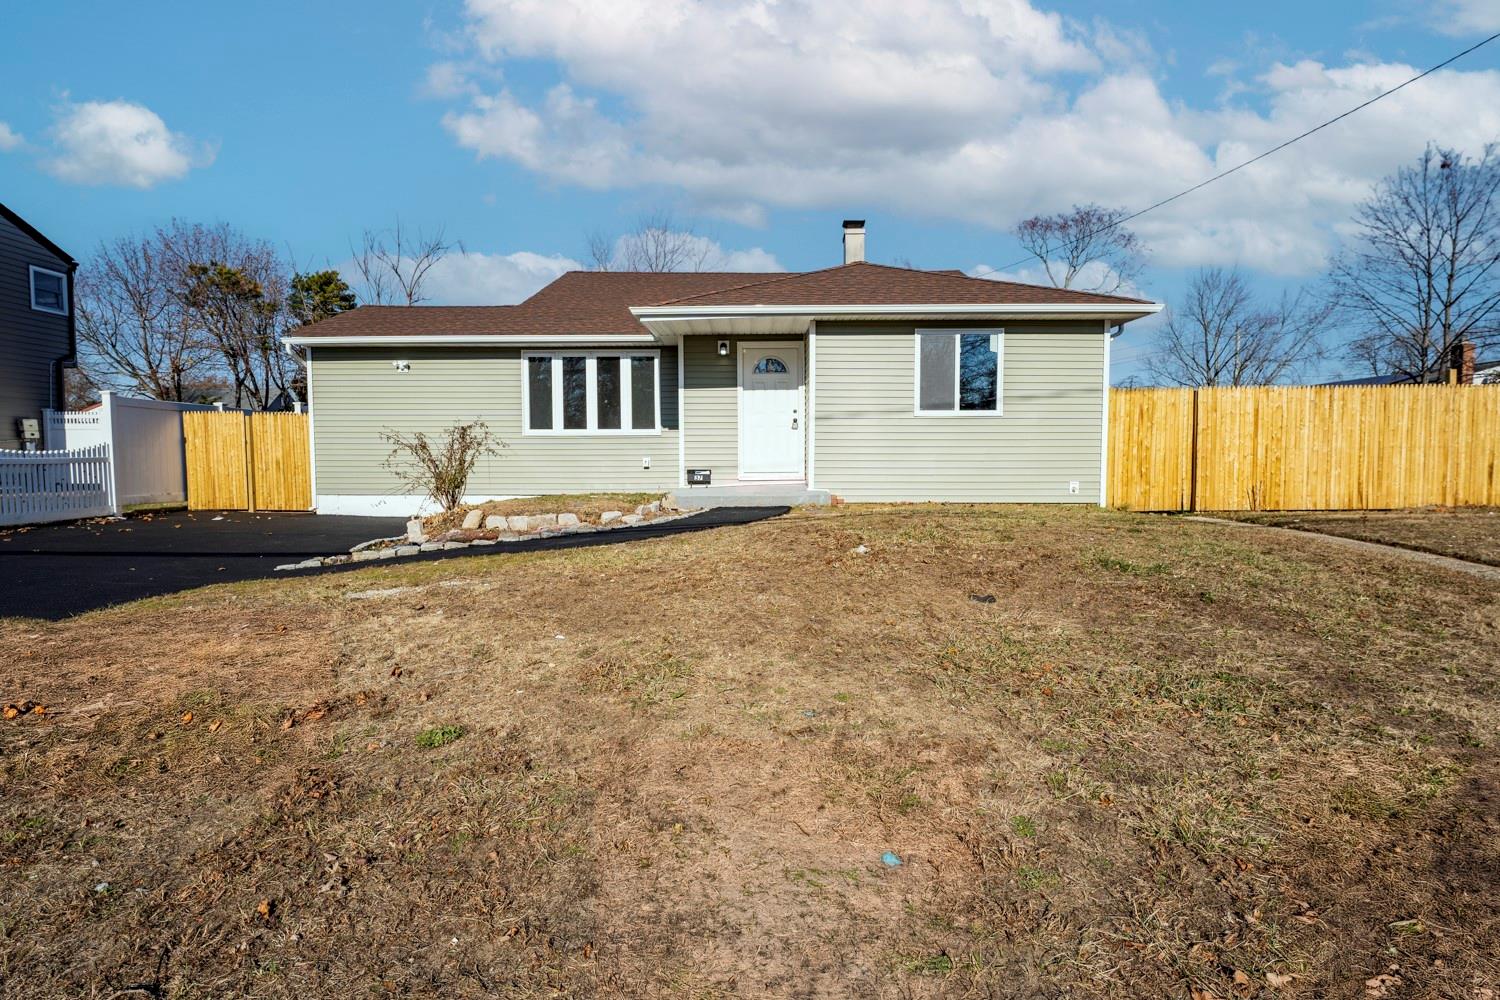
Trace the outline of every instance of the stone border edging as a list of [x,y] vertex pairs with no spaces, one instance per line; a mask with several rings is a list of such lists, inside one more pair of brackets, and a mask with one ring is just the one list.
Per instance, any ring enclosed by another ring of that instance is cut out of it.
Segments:
[[[526,533],[506,531],[509,537],[462,540],[427,540],[377,548],[381,543],[405,541],[408,536],[399,536],[371,539],[352,547],[348,552],[274,566],[274,572],[291,571],[406,557],[433,552],[492,546],[567,535],[596,533],[641,525],[668,523],[700,512],[694,509],[684,509],[668,514],[656,514],[648,521],[642,511],[652,507],[658,512],[661,506],[658,502],[638,507],[636,513],[604,512],[616,514],[613,518],[602,517],[599,524],[588,523],[573,515],[571,521],[561,521],[562,515],[521,515],[520,520],[528,522]],[[529,530],[529,521],[539,517],[552,517],[552,523],[544,523],[535,530]],[[490,519],[512,520],[499,515],[491,515]]]

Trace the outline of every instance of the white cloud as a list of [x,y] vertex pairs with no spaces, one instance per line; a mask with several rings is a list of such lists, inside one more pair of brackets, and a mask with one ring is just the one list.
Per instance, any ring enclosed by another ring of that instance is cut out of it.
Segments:
[[1437,0],[1429,14],[1429,22],[1434,29],[1444,34],[1455,36],[1490,33],[1500,30],[1500,5],[1493,0]]
[[[759,247],[744,249],[726,249],[717,240],[698,234],[659,228],[647,230],[654,234],[662,234],[662,244],[680,248],[679,256],[682,260],[693,263],[696,270],[705,271],[781,272],[786,270],[774,254]],[[641,237],[627,233],[616,239],[612,253],[616,266],[628,267],[630,245]]]
[[20,148],[24,143],[23,137],[12,129],[6,122],[0,121],[0,152],[9,152]]
[[[502,305],[520,302],[565,272],[582,268],[580,262],[558,255],[544,255],[526,251],[507,254],[473,252],[449,255],[433,266],[427,274],[423,291],[429,305]],[[357,286],[360,280],[358,270],[351,262],[339,267],[346,280]]]
[[[1073,288],[1086,291],[1102,290],[1107,293],[1130,297],[1149,297],[1128,279],[1121,279],[1114,268],[1103,262],[1094,261],[1086,264],[1080,269],[1072,284]],[[978,264],[966,270],[968,276],[1000,281],[1007,281],[1034,285],[1051,286],[1053,282],[1041,264],[1037,263],[1022,266],[1012,270],[998,270],[986,264]],[[1054,264],[1053,272],[1060,275],[1065,271],[1065,266]]]
[[214,149],[168,129],[161,117],[143,105],[121,100],[103,102],[83,102],[64,106],[50,132],[56,153],[43,164],[57,177],[78,184],[107,184],[144,188],[184,176],[189,170],[213,162]]
[[[746,221],[761,220],[766,206],[813,208],[858,205],[927,217],[964,219],[1004,230],[1028,215],[1088,201],[1137,208],[1196,183],[1415,75],[1414,68],[1350,54],[1341,65],[1278,63],[1225,91],[1226,100],[1245,86],[1259,111],[1222,103],[1200,108],[1167,99],[1148,68],[1154,61],[1143,38],[1099,23],[1084,27],[1022,0],[934,0],[915,14],[907,0],[624,0],[604,6],[583,0],[467,0],[467,27],[474,58],[502,68],[509,59],[555,60],[564,79],[539,96],[504,87],[471,96],[442,119],[457,143],[480,156],[515,162],[551,179],[594,189],[666,187],[682,190],[706,213]],[[1136,226],[1163,264],[1238,263],[1285,273],[1303,273],[1321,265],[1334,231],[1375,182],[1435,140],[1470,150],[1500,134],[1500,72],[1446,70],[1275,156],[1145,219]]]

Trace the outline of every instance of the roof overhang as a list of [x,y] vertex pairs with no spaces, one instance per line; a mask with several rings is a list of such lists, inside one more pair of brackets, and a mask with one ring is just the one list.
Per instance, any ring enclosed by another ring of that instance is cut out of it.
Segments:
[[552,335],[497,334],[333,336],[283,336],[283,343],[297,347],[342,346],[430,346],[503,345],[526,346],[601,345],[643,345],[656,343],[658,338],[649,333],[596,335],[584,334]]
[[1121,323],[1161,312],[1162,303],[1120,303],[1016,304],[804,305],[667,306],[631,307],[631,313],[660,340],[672,340],[683,335],[722,333],[768,334],[805,332],[814,321],[937,321],[968,320],[985,322],[1033,320],[1085,319]]

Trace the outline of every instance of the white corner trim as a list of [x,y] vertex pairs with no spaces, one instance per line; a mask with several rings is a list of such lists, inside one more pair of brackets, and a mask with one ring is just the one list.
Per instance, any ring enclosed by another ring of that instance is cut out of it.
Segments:
[[810,324],[807,336],[807,401],[806,405],[807,439],[806,477],[808,490],[815,490],[815,465],[816,443],[815,435],[816,373],[816,320]]
[[685,414],[686,407],[685,390],[685,374],[687,346],[685,338],[679,338],[676,355],[677,407],[677,421],[679,481],[679,488],[687,488],[686,469],[686,437]]
[[[431,498],[417,494],[392,494],[360,495],[336,494],[315,496],[315,511],[321,515],[408,517],[432,513],[437,510],[437,504]],[[497,495],[477,494],[463,496],[462,503],[472,505],[493,501],[518,499],[528,495]]]
[[1099,505],[1102,509],[1108,506],[1108,464],[1109,442],[1110,378],[1112,336],[1110,329],[1110,321],[1105,321],[1104,326],[1104,339],[1102,383],[1100,476],[1099,493]]
[[315,424],[316,416],[313,405],[313,349],[309,346],[306,350],[305,368],[307,378],[306,392],[307,398],[305,408],[308,414],[308,434],[309,456],[310,486],[313,497],[317,498],[317,466]]

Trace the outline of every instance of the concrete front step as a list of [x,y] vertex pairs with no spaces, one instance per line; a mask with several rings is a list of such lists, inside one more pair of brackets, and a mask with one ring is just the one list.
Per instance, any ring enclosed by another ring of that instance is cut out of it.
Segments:
[[829,505],[832,496],[827,490],[812,490],[797,486],[746,486],[700,487],[679,489],[670,494],[667,499],[684,509],[728,507],[792,507],[806,505]]

